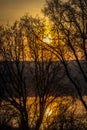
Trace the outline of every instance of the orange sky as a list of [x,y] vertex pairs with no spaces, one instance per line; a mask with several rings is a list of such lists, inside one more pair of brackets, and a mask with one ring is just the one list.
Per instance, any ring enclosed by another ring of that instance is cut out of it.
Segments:
[[45,0],[0,0],[0,24],[4,24],[9,22],[10,23],[11,23],[16,20],[17,20],[26,13],[30,13],[28,14],[35,16],[38,14],[41,15],[41,7],[42,9],[45,3]]

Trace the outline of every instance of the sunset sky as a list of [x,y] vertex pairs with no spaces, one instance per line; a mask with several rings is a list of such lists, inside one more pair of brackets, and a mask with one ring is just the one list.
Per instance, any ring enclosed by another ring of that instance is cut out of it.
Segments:
[[11,23],[16,20],[17,20],[26,13],[28,13],[33,16],[36,16],[38,14],[40,17],[41,13],[41,7],[42,9],[45,3],[45,0],[0,0],[0,24],[4,24],[9,22],[10,23]]

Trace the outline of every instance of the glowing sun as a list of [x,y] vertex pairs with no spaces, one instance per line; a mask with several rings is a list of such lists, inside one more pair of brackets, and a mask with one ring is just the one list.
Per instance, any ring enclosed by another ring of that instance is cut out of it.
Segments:
[[52,43],[51,42],[51,36],[49,34],[47,37],[46,35],[43,39],[43,43],[44,42],[48,44]]

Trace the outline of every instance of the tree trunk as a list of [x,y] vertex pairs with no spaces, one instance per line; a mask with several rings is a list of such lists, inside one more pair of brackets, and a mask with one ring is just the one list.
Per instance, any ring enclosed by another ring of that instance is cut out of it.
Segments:
[[29,130],[28,121],[28,116],[27,112],[21,112],[21,125],[20,123],[21,127],[21,130]]
[[35,130],[39,130],[43,119],[43,118],[42,114],[37,121],[36,123],[36,127]]

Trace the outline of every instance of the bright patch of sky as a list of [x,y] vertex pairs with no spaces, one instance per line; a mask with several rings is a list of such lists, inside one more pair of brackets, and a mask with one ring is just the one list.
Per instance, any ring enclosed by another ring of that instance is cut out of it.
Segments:
[[0,0],[0,23],[3,23],[12,22],[18,19],[26,13],[30,13],[28,14],[31,15],[35,16],[38,15],[36,14],[41,15],[41,10],[43,7],[45,3],[45,0]]

